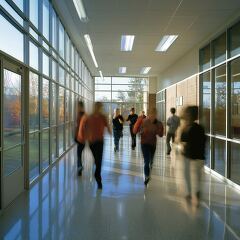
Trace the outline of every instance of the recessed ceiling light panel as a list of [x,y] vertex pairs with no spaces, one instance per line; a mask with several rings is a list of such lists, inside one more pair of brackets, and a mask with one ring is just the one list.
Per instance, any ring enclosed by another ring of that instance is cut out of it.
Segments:
[[135,37],[134,35],[122,35],[121,38],[121,51],[132,51],[134,41]]
[[121,74],[125,74],[127,69],[126,67],[119,67],[119,73]]
[[93,50],[93,48],[91,40],[89,35],[87,34],[84,35],[85,41],[86,43],[89,51],[93,60],[95,67],[98,68],[98,64],[95,57]]
[[178,35],[165,35],[161,40],[158,45],[156,49],[154,50],[157,51],[164,52],[168,50],[168,49],[173,43],[176,39],[177,39]]
[[84,6],[82,0],[73,0],[74,5],[79,17],[82,22],[87,22],[88,20]]
[[140,72],[140,74],[146,74],[150,71],[151,67],[143,67]]

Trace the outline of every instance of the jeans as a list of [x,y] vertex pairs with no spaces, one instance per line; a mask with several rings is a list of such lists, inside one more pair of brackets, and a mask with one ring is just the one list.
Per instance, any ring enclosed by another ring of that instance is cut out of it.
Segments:
[[77,166],[78,170],[81,170],[83,168],[82,163],[82,153],[85,146],[85,144],[81,143],[78,142],[77,145],[78,143],[77,148]]
[[175,133],[169,133],[168,131],[166,139],[167,149],[167,154],[170,154],[171,150],[170,140],[172,140],[172,143],[174,143],[175,137]]
[[133,133],[133,130],[134,126],[130,125],[130,132],[132,140],[132,148],[135,148],[136,146],[136,134]]
[[101,168],[102,164],[103,148],[103,141],[96,141],[98,142],[90,143],[90,148],[92,152],[95,162],[95,166],[96,166],[95,170],[95,174],[94,175],[97,182],[97,183],[101,183]]
[[119,150],[119,141],[122,135],[122,130],[118,130],[114,129],[113,131],[114,139],[114,143],[116,150]]
[[150,175],[150,168],[152,168],[154,156],[156,148],[156,145],[144,144],[142,144],[141,147],[143,155],[144,161],[144,171],[145,177],[149,177]]

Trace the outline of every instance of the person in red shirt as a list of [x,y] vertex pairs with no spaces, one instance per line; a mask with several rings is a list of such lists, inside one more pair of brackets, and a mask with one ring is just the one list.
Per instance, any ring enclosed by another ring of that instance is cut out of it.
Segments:
[[95,162],[96,167],[94,176],[98,185],[98,189],[102,189],[101,167],[102,165],[103,148],[104,142],[104,130],[106,127],[108,131],[111,135],[111,130],[110,128],[106,117],[102,112],[103,105],[99,102],[96,102],[94,108],[94,112],[90,115],[88,117],[84,118],[80,125],[80,132],[83,137],[89,141],[89,145],[93,155]]
[[134,127],[133,131],[136,135],[136,133],[140,132],[141,136],[141,148],[144,160],[144,173],[145,177],[144,184],[147,185],[150,179],[150,169],[152,168],[154,156],[156,148],[157,138],[156,136],[162,137],[163,135],[163,124],[159,121],[157,119],[157,113],[156,108],[152,108],[154,109],[151,109],[147,118],[145,118],[142,116],[139,117]]

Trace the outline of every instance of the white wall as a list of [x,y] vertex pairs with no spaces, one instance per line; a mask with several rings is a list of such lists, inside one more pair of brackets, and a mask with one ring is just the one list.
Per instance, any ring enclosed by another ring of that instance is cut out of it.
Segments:
[[195,48],[189,52],[180,59],[178,60],[161,74],[158,78],[157,83],[157,87],[158,91],[162,89],[170,86],[178,82],[195,74],[198,73],[198,56],[199,48]]

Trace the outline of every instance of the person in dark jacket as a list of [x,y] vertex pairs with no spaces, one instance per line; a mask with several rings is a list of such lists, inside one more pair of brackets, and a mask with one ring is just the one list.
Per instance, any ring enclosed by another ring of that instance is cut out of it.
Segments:
[[134,124],[135,124],[138,118],[138,116],[139,115],[135,114],[135,109],[133,108],[131,108],[130,115],[129,113],[127,120],[125,120],[130,122],[129,124],[131,137],[132,141],[132,146],[131,144],[132,150],[135,150],[136,144],[136,134],[133,133]]
[[83,137],[79,136],[79,132],[80,124],[85,114],[84,105],[85,104],[81,101],[79,101],[78,104],[78,109],[77,118],[75,134],[75,140],[77,143],[77,171],[79,176],[83,175],[82,174],[83,167],[82,160],[82,153],[85,146],[85,139]]
[[175,136],[176,131],[180,124],[180,118],[174,114],[176,113],[176,108],[171,108],[170,111],[172,115],[172,116],[167,119],[167,122],[168,130],[166,138],[167,150],[167,155],[170,155],[171,149],[170,141],[172,141],[174,144]]
[[159,121],[157,119],[157,113],[156,108],[152,108],[154,109],[151,109],[147,118],[142,117],[140,116],[134,126],[133,132],[135,133],[140,132],[141,136],[141,147],[144,160],[144,172],[145,178],[144,183],[147,187],[147,185],[150,179],[150,172],[152,168],[155,151],[156,150],[157,136],[162,137],[163,135],[163,124]]
[[115,152],[119,151],[119,141],[122,135],[123,127],[124,120],[121,114],[120,113],[120,109],[118,108],[116,108],[114,112],[114,115],[112,120],[113,128],[114,143],[115,147],[114,145],[114,150]]
[[183,147],[183,155],[185,159],[189,165],[189,171],[186,172],[186,178],[187,188],[186,199],[191,200],[199,206],[200,192],[200,186],[201,172],[204,164],[205,154],[205,143],[206,139],[205,135],[204,128],[195,121],[198,119],[198,106],[189,106],[184,110],[182,118],[185,122],[185,124],[181,134],[181,140]]

